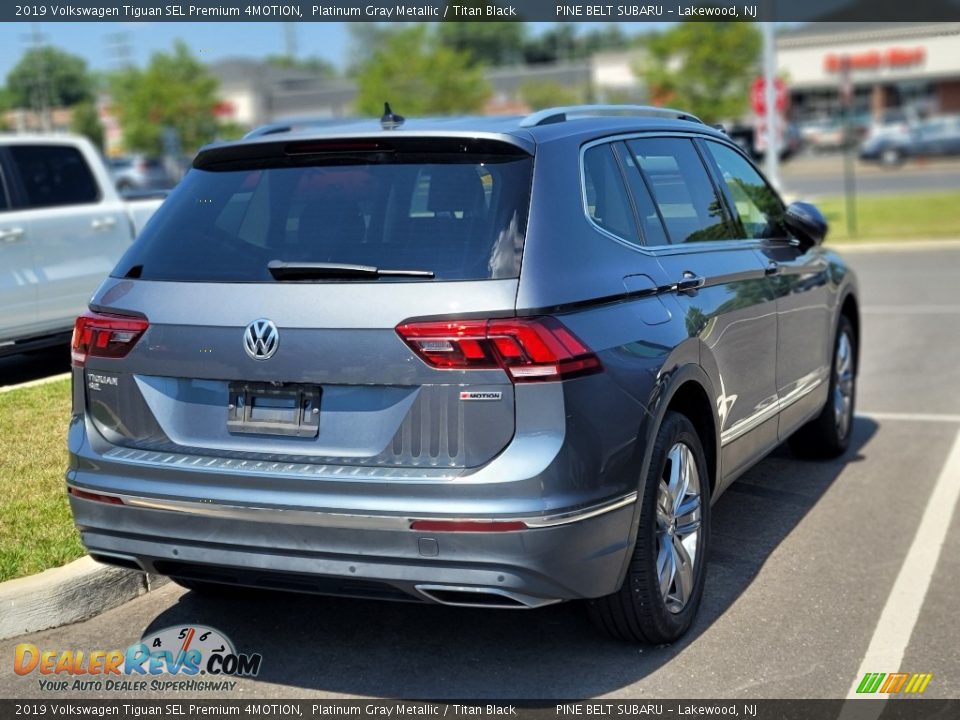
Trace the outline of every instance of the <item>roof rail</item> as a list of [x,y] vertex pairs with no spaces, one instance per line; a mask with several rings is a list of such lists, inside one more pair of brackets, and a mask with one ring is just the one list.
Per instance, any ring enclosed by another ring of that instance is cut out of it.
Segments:
[[703,124],[701,120],[690,113],[668,108],[638,105],[581,105],[577,106],[555,107],[538,111],[524,118],[520,123],[520,127],[531,127],[564,122],[570,119],[579,118],[604,117],[654,117],[683,120]]

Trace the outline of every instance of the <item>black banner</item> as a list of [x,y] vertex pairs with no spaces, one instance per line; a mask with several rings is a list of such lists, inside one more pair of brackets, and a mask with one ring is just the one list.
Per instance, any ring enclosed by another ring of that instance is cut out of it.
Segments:
[[516,718],[520,720],[552,720],[572,718],[604,718],[610,720],[636,720],[646,718],[690,719],[697,718],[740,718],[746,720],[917,720],[960,717],[960,700],[761,700],[618,700],[512,702],[483,700],[469,701],[408,701],[250,700],[75,700],[44,698],[29,700],[0,700],[0,718],[55,718],[106,717],[135,720],[147,717],[181,718],[185,719],[220,717],[262,718],[269,720],[285,720],[289,718],[379,718],[383,720],[401,720],[407,718],[444,718],[448,720],[464,720],[468,718]]
[[33,4],[4,2],[0,8],[0,21],[52,22],[103,21],[134,22],[237,22],[282,21],[294,22],[515,21],[642,22],[689,21],[809,21],[832,22],[863,21],[960,21],[960,0],[924,0],[918,3],[901,0],[677,0],[656,3],[624,2],[613,3],[554,0],[498,0],[487,3],[476,0],[409,0],[400,2],[385,0],[285,0],[258,2],[254,0],[198,0],[172,3],[146,0],[55,0],[51,3]]

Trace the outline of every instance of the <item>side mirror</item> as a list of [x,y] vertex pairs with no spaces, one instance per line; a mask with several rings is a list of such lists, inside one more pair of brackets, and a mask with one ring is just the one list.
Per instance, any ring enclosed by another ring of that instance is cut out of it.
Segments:
[[785,209],[784,222],[788,230],[803,243],[812,246],[821,244],[824,240],[828,230],[828,222],[816,206],[810,203],[802,202],[793,202]]

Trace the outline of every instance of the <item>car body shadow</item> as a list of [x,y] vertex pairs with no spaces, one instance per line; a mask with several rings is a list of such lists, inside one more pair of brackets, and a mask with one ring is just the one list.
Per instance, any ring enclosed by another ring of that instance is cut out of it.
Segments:
[[0,387],[14,385],[64,373],[70,370],[70,350],[69,341],[53,346],[21,353],[0,356]]
[[189,592],[154,619],[147,631],[190,622],[209,625],[229,635],[240,652],[260,652],[264,657],[258,680],[306,690],[365,696],[416,698],[496,698],[531,699],[588,697],[611,692],[637,682],[681,653],[715,622],[752,583],[769,556],[825,494],[848,463],[862,459],[860,451],[878,428],[870,419],[857,418],[849,451],[836,461],[799,462],[783,446],[737,481],[717,502],[713,515],[713,542],[703,602],[695,625],[682,640],[670,646],[642,647],[606,639],[595,633],[579,604],[569,603],[531,611],[461,609],[414,603],[393,603],[275,593],[214,597]]

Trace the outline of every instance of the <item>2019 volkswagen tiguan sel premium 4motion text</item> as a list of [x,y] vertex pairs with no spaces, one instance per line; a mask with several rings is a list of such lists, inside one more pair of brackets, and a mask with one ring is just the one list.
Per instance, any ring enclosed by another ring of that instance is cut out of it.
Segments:
[[803,453],[832,457],[848,447],[853,414],[859,326],[854,275],[839,257],[820,245],[827,226],[815,208],[800,202],[788,207],[729,138],[683,113],[633,106],[549,109],[526,118],[450,119],[269,127],[241,141],[207,148],[92,299],[73,336],[74,391],[67,480],[73,512],[89,552],[99,560],[164,574],[197,591],[237,585],[470,606],[533,608],[565,600],[586,599],[592,619],[616,637],[656,643],[673,641],[689,627],[700,603],[710,539],[711,504],[733,480],[786,438]]

